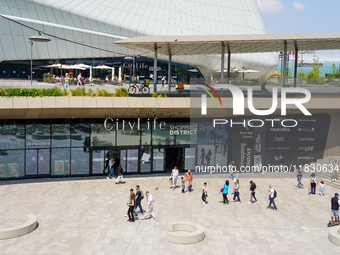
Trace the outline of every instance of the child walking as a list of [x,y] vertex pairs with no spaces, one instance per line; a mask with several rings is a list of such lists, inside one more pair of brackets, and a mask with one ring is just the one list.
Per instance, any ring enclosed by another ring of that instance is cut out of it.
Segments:
[[203,204],[207,204],[207,200],[206,199],[208,195],[207,194],[207,184],[205,181],[202,191],[202,198]]
[[185,193],[185,181],[182,175],[181,180],[181,184],[182,188],[181,192],[184,193]]
[[320,186],[320,191],[319,195],[322,196],[324,196],[325,186],[324,181],[321,181]]

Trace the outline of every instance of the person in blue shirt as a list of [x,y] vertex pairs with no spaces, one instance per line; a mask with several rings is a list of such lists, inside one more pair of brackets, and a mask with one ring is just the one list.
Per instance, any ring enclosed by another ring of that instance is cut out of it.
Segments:
[[138,185],[136,185],[136,198],[135,196],[136,201],[135,210],[136,210],[138,206],[142,215],[143,215],[143,209],[141,204],[141,200],[145,197],[142,196],[142,191],[141,193],[140,186]]
[[227,199],[229,185],[229,181],[227,179],[225,183],[223,186],[223,192],[222,190],[223,198],[223,203],[226,204],[226,203],[229,204],[228,197]]

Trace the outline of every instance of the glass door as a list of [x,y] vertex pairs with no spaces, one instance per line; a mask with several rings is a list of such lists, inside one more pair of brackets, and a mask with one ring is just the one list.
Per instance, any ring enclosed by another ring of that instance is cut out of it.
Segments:
[[26,150],[26,176],[29,177],[45,177],[50,175],[50,149],[33,149],[31,150]]
[[138,149],[129,149],[125,150],[121,150],[120,152],[121,158],[121,164],[123,164],[123,167],[124,173],[138,173],[139,157],[138,153]]
[[185,148],[185,164],[184,170],[186,171],[190,169],[191,171],[195,171],[195,168],[196,148]]
[[38,176],[41,177],[45,176],[45,177],[50,175],[50,149],[39,149],[38,152]]
[[104,150],[93,150],[92,153],[92,174],[103,174],[104,166],[104,160],[105,162],[104,154]]
[[153,172],[164,172],[164,165],[165,149],[163,148],[156,148],[158,149],[153,149]]
[[38,154],[38,150],[34,149],[32,150],[26,150],[26,177],[37,177],[37,173],[38,159],[37,160]]

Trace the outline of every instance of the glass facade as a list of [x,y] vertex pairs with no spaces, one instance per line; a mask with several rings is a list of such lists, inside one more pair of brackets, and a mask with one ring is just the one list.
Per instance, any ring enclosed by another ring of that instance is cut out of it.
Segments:
[[115,168],[122,164],[124,174],[141,174],[161,172],[169,172],[176,165],[181,172],[193,168],[201,162],[200,156],[204,151],[203,164],[226,164],[228,155],[228,131],[225,126],[213,128],[210,123],[190,123],[190,119],[126,119],[118,118],[105,122],[105,119],[47,119],[25,120],[1,120],[0,125],[0,179],[7,179],[47,177],[60,177],[102,175],[104,170],[108,170],[107,162],[111,157],[115,159]]

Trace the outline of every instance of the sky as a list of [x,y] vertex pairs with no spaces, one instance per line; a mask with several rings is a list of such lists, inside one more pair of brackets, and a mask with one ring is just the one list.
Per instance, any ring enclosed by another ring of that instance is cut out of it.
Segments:
[[289,33],[317,33],[340,32],[340,24],[339,20],[340,12],[340,0],[295,0],[256,0],[259,6],[266,29],[268,34]]

